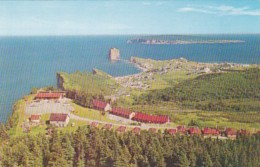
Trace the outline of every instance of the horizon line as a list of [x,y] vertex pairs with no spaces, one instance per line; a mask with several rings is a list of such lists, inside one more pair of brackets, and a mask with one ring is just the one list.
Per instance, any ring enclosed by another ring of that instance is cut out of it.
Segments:
[[56,34],[52,34],[48,35],[46,34],[42,35],[44,34],[25,35],[0,35],[0,37],[37,37],[35,36],[42,37],[50,37],[69,36],[67,37],[72,36],[162,36],[179,35],[260,35],[260,31],[259,33],[184,33],[168,34],[170,33],[164,34],[159,34],[161,33],[155,34],[147,34],[143,33],[137,34],[62,34],[64,35]]

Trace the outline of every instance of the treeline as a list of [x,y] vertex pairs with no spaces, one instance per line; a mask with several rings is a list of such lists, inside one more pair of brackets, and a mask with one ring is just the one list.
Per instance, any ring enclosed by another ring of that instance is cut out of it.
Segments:
[[135,104],[154,104],[163,101],[172,101],[180,103],[182,105],[187,107],[213,111],[259,111],[260,109],[259,101],[260,97],[260,68],[255,68],[243,71],[235,71],[226,73],[216,74],[203,75],[198,77],[194,79],[190,79],[183,82],[174,87],[167,88],[162,90],[156,90],[142,95],[135,100]]
[[9,139],[2,144],[0,156],[1,165],[4,167],[12,167],[16,166],[25,167],[33,166],[54,167],[83,167],[87,166],[92,167],[134,167],[138,166],[143,167],[185,167],[189,166],[194,167],[229,167],[233,166],[240,167],[256,167],[260,166],[260,135],[245,136],[241,136],[234,140],[205,139],[199,136],[172,136],[168,134],[157,133],[153,134],[143,130],[140,135],[135,135],[130,132],[123,134],[118,134],[112,131],[104,131],[88,127],[80,127],[75,133],[62,133],[55,130],[50,138],[42,134],[35,136],[28,135],[22,137]]
[[73,90],[66,90],[66,97],[67,97],[74,100],[75,103],[85,107],[91,107],[92,109],[93,105],[93,99],[97,99],[104,100],[104,95],[102,94],[96,94],[94,95],[90,93],[84,92]]

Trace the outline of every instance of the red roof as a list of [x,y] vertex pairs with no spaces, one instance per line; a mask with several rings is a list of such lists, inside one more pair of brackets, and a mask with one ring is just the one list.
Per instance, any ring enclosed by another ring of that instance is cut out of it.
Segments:
[[68,116],[68,114],[60,113],[51,113],[50,118],[49,120],[52,121],[61,122],[65,122]]
[[126,130],[126,126],[121,126],[116,130],[119,132],[125,132]]
[[239,133],[242,135],[250,135],[250,131],[242,129],[241,129]]
[[112,128],[112,124],[105,124],[103,127],[103,129],[108,129],[108,130]]
[[136,127],[131,131],[135,134],[140,134],[141,129],[138,127]]
[[40,115],[31,115],[30,118],[31,121],[40,120]]
[[208,128],[207,127],[203,129],[202,132],[204,135],[219,135],[220,133],[218,129],[214,129]]
[[149,132],[155,133],[156,132],[156,128],[149,128]]
[[98,122],[93,122],[89,125],[93,127],[97,127],[98,126]]
[[226,128],[225,133],[227,136],[235,136],[237,133],[238,132],[234,129],[230,128]]
[[173,135],[177,133],[177,130],[175,129],[169,129],[167,130],[169,134]]
[[169,119],[168,116],[163,116],[153,115],[142,113],[136,112],[134,118],[133,116],[133,120],[142,122],[147,123],[161,123],[159,124],[167,123]]
[[128,116],[130,116],[132,112],[128,110],[120,108],[111,108],[113,109],[109,112],[112,114],[123,117],[128,118],[130,117]]
[[192,127],[188,130],[190,134],[201,134],[201,130],[197,127]]
[[95,108],[104,110],[107,104],[106,102],[95,99],[93,101],[93,105]]
[[184,125],[181,125],[177,127],[177,131],[180,132],[186,132],[186,129]]
[[57,99],[63,96],[64,93],[60,92],[41,92],[37,94],[35,98],[36,99]]

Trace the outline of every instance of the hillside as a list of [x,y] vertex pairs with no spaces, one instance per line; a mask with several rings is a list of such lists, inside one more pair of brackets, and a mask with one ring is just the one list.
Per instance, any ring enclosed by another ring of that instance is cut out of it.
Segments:
[[259,68],[255,68],[242,71],[233,71],[224,73],[203,75],[197,77],[193,79],[189,79],[173,87],[162,89],[164,90],[155,90],[148,93],[140,96],[136,102],[139,103],[145,103],[145,102],[150,104],[165,101],[179,102],[184,106],[191,108],[203,109],[204,110],[235,111],[259,111],[260,109],[259,98],[260,100],[260,77],[259,79],[260,72]]
[[71,74],[63,72],[57,73],[57,84],[58,88],[66,91],[68,97],[73,99],[76,98],[75,101],[84,106],[88,106],[91,105],[91,99],[94,98],[104,98],[104,96],[107,96],[113,94],[119,87],[119,86],[111,76],[100,70],[96,69],[94,69],[94,74],[93,74],[89,72],[81,73],[83,72],[76,72]]

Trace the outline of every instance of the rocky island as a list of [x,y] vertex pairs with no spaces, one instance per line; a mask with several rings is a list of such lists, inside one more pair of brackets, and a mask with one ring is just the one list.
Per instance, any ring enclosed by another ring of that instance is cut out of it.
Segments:
[[152,39],[148,39],[138,38],[136,39],[131,39],[126,42],[129,44],[138,43],[142,44],[151,45],[159,44],[162,45],[168,45],[185,44],[215,44],[232,43],[242,43],[246,41],[238,40],[170,40]]
[[109,51],[109,56],[110,60],[119,60],[120,56],[120,52],[119,49],[115,48],[111,48]]

